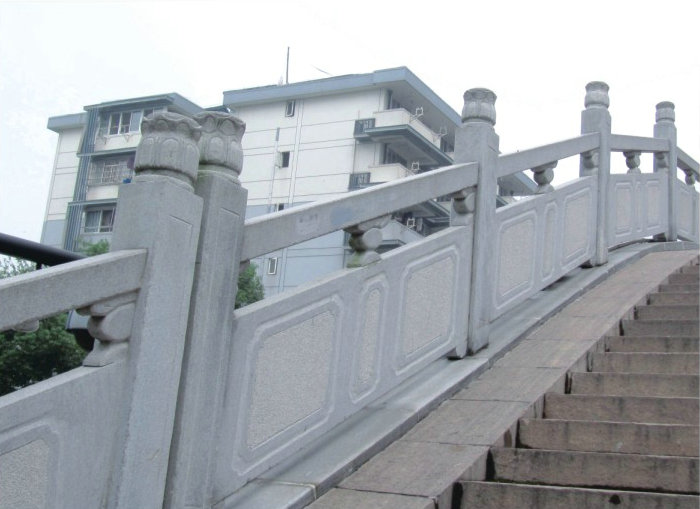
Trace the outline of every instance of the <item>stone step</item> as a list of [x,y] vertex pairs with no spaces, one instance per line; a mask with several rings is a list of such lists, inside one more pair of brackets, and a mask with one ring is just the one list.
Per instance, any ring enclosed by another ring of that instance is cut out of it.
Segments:
[[544,410],[544,417],[548,419],[593,420],[620,422],[699,425],[700,401],[697,397],[681,398],[632,397],[585,395],[568,395],[556,393],[547,393],[545,397]]
[[698,336],[699,329],[698,324],[698,319],[693,320],[677,320],[673,321],[661,320],[622,320],[622,327],[623,335],[638,336]]
[[687,293],[696,294],[698,293],[700,288],[698,284],[661,284],[659,287],[659,292],[664,292],[679,293],[683,292]]
[[689,265],[682,267],[681,267],[680,271],[681,273],[692,274],[700,274],[700,265],[694,264],[696,265]]
[[686,353],[699,351],[700,341],[699,337],[646,337],[624,336],[615,336],[606,338],[606,351],[615,352],[649,352]]
[[570,394],[588,394],[626,396],[662,397],[698,397],[698,375],[649,374],[637,373],[600,373],[591,372],[587,373],[570,373]]
[[657,305],[639,306],[636,310],[636,317],[641,320],[697,320],[699,315],[699,306],[679,304],[674,305]]
[[673,293],[669,291],[664,293],[654,293],[650,294],[648,300],[650,305],[674,305],[678,304],[683,305],[692,305],[698,307],[700,304],[700,296],[686,292]]
[[698,354],[690,353],[641,353],[610,352],[606,353],[590,353],[590,371],[595,372],[640,373],[657,373],[693,375],[698,374],[700,366]]
[[591,508],[642,509],[698,509],[699,496],[662,493],[650,493],[629,491],[530,485],[476,481],[461,482],[462,491],[461,508],[466,509],[476,508],[491,509],[568,509]]
[[670,274],[668,278],[668,284],[673,285],[679,284],[684,285],[700,285],[700,280],[698,274],[680,272],[682,273],[678,273]]
[[520,483],[654,491],[669,493],[698,494],[698,484],[699,462],[698,458],[610,453],[578,452],[492,447],[489,453],[489,471],[492,475],[490,480]]
[[533,449],[552,449],[557,450],[657,455],[662,456],[682,456],[697,457],[699,440],[698,426],[658,424],[622,423],[615,422],[538,419],[520,419],[518,430],[518,446]]

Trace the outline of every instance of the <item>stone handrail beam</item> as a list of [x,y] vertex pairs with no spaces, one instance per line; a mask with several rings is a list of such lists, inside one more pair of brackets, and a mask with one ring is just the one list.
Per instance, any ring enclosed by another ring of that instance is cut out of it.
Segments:
[[677,153],[678,167],[682,170],[687,172],[689,171],[694,173],[696,177],[700,177],[700,164],[696,161],[680,148],[677,148]]
[[147,254],[145,250],[125,250],[80,260],[2,280],[0,280],[0,302],[2,302],[2,312],[0,316],[0,331],[30,320],[43,318],[71,309],[83,307],[102,300],[139,289],[146,261]]
[[669,150],[669,144],[668,140],[656,138],[634,136],[613,134],[610,137],[610,147],[611,151],[621,152],[628,151],[653,152],[665,152]]
[[526,170],[537,167],[556,161],[581,154],[598,148],[600,143],[598,133],[591,133],[554,143],[500,156],[498,160],[497,177],[503,177]]
[[477,163],[467,163],[454,165],[361,190],[327,201],[311,203],[283,211],[274,215],[265,215],[246,221],[241,260],[250,260],[258,256],[358,224],[436,197],[453,193],[476,184],[477,180]]

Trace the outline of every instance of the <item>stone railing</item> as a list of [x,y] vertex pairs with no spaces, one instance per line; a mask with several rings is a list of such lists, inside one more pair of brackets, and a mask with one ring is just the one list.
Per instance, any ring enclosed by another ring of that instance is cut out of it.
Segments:
[[[605,264],[611,247],[645,239],[698,241],[698,194],[693,187],[699,164],[677,147],[672,103],[659,103],[653,138],[611,135],[607,85],[596,81],[588,85],[580,137],[512,154],[500,155],[495,127],[495,94],[483,88],[466,91],[462,125],[456,133],[455,165],[354,192],[330,201],[311,203],[244,222],[247,193],[240,185],[242,122],[229,114],[208,112],[191,119],[164,112],[144,121],[134,181],[120,190],[112,253],[0,282],[1,328],[9,328],[76,306],[92,316],[90,328],[98,340],[85,366],[0,398],[0,508],[15,507],[15,500],[30,500],[33,507],[213,507],[274,466],[293,459],[295,454],[441,357],[461,358],[488,345],[492,326],[513,308],[577,267]],[[339,230],[348,232],[353,253],[346,269],[235,311],[236,280],[240,265],[255,257]],[[451,225],[438,233],[380,255],[381,232],[392,212],[444,195],[452,196]],[[537,194],[496,210],[497,178],[530,169],[538,186]],[[551,185],[557,162],[570,156],[580,159],[580,178],[556,188]],[[610,174],[612,152],[623,152],[629,172]],[[654,153],[654,173],[642,174],[638,163],[640,152]],[[676,179],[676,167],[687,173],[686,183]]]

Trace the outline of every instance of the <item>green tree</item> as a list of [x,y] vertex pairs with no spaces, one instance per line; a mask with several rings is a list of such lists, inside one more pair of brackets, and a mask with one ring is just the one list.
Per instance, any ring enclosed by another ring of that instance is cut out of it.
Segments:
[[93,256],[109,252],[110,248],[110,244],[108,240],[103,239],[93,243],[88,241],[82,240],[80,242],[80,251],[87,256]]
[[[0,396],[20,388],[72,369],[80,365],[85,353],[77,344],[73,335],[65,331],[66,314],[62,313],[40,321],[38,330],[31,332],[4,331],[0,333]],[[9,258],[5,258],[0,261],[0,278],[9,277],[34,270],[34,265],[24,260]]]
[[264,297],[264,289],[260,280],[256,272],[256,265],[251,263],[246,268],[246,269],[240,272],[238,280],[238,291],[236,297],[235,308],[237,309],[241,307],[263,299]]

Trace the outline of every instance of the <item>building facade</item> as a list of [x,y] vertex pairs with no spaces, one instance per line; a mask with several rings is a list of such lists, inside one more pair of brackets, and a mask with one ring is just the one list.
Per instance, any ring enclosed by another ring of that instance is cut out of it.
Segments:
[[[244,120],[247,126],[243,139],[244,165],[241,180],[248,193],[247,218],[276,212],[307,202],[335,197],[343,193],[452,164],[455,130],[461,123],[459,115],[406,67],[297,83],[223,92],[223,106]],[[60,134],[42,242],[71,250],[79,249],[82,242],[94,242],[110,235],[119,183],[128,182],[133,171],[133,154],[140,139],[139,128],[143,116],[162,109],[190,115],[204,110],[176,93],[87,106],[85,113],[50,118],[48,127]],[[349,254],[346,235],[341,231],[254,260],[268,296],[343,267]],[[445,227],[449,220],[449,203],[436,200],[394,214],[393,220],[385,228],[383,249],[390,249]],[[535,186],[522,175],[502,183],[501,195],[529,194]]]

